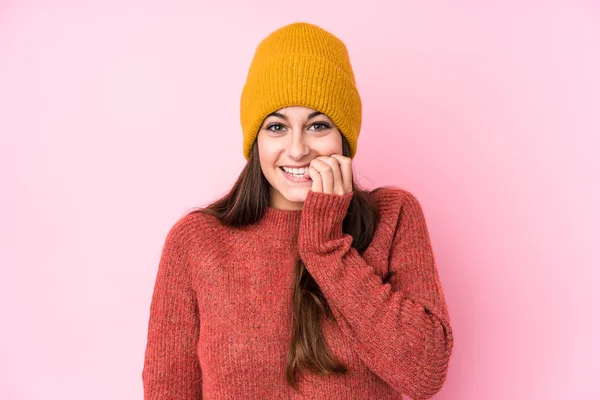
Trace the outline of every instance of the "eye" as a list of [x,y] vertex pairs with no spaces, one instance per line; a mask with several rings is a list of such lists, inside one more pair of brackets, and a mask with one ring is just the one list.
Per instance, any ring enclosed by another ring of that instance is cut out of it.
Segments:
[[273,132],[281,132],[281,130],[276,130],[270,129],[274,127],[278,127],[282,128],[283,126],[283,125],[279,123],[275,123],[270,125],[265,129],[272,131]]
[[325,130],[330,128],[330,125],[324,122],[316,122],[312,124],[313,128],[315,126],[322,126],[322,128],[321,129],[317,129],[315,130],[320,131]]
[[[311,123],[311,127],[317,127],[313,130],[319,131],[322,131],[331,128],[329,124],[325,122],[316,122],[312,124]],[[278,123],[274,123],[264,128],[273,132],[282,132],[284,128],[283,124]],[[278,129],[272,129],[274,128],[280,128]]]

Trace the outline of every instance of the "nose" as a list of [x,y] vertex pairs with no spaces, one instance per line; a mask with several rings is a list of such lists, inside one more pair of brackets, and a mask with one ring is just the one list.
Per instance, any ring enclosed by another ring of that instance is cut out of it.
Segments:
[[289,140],[287,150],[287,156],[291,159],[297,160],[301,159],[310,152],[309,146],[307,144],[305,138],[301,129],[295,129],[289,136],[288,134]]

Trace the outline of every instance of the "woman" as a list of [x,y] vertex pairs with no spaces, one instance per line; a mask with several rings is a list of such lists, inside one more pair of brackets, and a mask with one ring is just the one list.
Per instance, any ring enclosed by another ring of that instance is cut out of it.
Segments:
[[346,47],[336,36],[313,24],[298,22],[281,27],[263,40],[257,48],[241,97],[241,121],[246,165],[230,192],[224,197],[179,219],[166,236],[152,299],[143,375],[145,399],[402,399],[402,393],[416,400],[433,397],[445,382],[454,338],[422,208],[416,198],[408,191],[391,186],[365,191],[353,181],[352,166],[361,124],[361,103]]

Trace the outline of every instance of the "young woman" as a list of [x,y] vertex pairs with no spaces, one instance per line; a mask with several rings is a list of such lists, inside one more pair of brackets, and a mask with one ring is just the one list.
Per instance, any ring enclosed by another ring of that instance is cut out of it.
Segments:
[[354,182],[352,164],[361,125],[361,103],[346,47],[336,36],[313,24],[298,22],[281,27],[263,40],[257,48],[241,98],[241,121],[246,165],[230,192],[224,197],[179,219],[166,236],[150,308],[149,331],[142,376],[145,399],[402,399],[402,393],[416,400],[429,398],[440,390],[446,379],[454,338],[424,215],[418,200],[405,189],[384,186],[368,192]]

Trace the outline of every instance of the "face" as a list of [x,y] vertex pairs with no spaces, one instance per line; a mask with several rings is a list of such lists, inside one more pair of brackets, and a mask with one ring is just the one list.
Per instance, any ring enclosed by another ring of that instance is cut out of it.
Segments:
[[312,183],[310,178],[301,179],[289,176],[281,167],[299,168],[301,173],[308,167],[311,160],[319,156],[329,156],[333,154],[342,154],[342,134],[327,116],[311,108],[293,106],[280,109],[268,116],[263,122],[258,132],[257,141],[261,168],[263,173],[270,185],[270,206],[278,209],[293,210],[301,209]]

